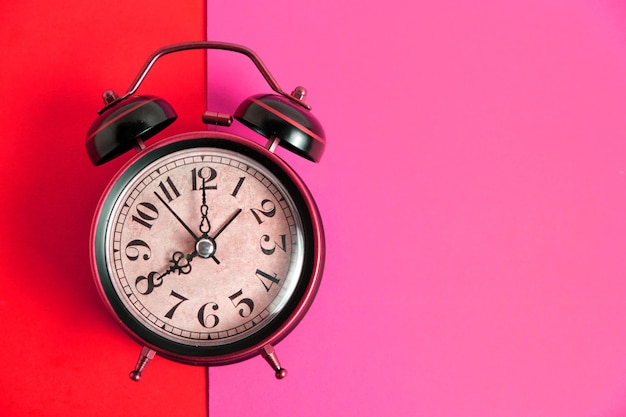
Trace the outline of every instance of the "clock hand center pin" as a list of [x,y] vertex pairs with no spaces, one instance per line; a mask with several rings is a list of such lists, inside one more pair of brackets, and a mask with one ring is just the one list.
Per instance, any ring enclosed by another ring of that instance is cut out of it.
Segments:
[[[215,252],[217,247],[216,246],[214,239],[207,237],[202,237],[197,241],[195,246],[196,252],[200,257],[205,258],[214,257]],[[216,261],[219,265],[219,260],[218,262],[216,258]]]

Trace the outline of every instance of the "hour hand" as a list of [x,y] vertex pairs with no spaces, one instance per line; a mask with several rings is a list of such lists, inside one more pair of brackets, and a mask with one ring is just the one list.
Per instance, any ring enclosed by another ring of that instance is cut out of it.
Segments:
[[185,254],[179,251],[175,251],[169,261],[170,265],[168,269],[158,277],[162,278],[167,275],[172,273],[176,273],[185,275],[190,273],[192,269],[191,260],[198,255],[197,250],[190,254]]
[[177,250],[172,256],[169,262],[172,264],[170,268],[173,272],[177,272],[179,274],[189,274],[192,269],[190,261],[196,256],[197,256],[197,252],[195,251],[191,254],[185,254]]
[[[175,251],[168,263],[172,264],[162,273],[154,272],[156,271],[151,272],[146,276],[140,276],[136,278],[135,285],[139,293],[146,295],[150,294],[155,288],[159,287],[163,284],[163,280],[166,276],[175,272],[179,274],[185,275],[190,273],[192,268],[190,263],[193,258],[199,254],[195,251],[186,255],[179,251]],[[139,287],[141,283],[141,290]]]

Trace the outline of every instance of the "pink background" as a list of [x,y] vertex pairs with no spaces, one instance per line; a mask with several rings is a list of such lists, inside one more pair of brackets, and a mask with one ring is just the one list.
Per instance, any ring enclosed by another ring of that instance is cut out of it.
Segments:
[[[84,133],[96,115],[101,90],[126,88],[149,53],[164,44],[203,38],[244,44],[257,52],[286,91],[302,83],[309,91],[309,102],[327,132],[328,150],[318,165],[281,153],[306,181],[318,202],[327,232],[327,266],[318,298],[302,324],[276,348],[290,376],[279,382],[261,358],[211,370],[211,416],[477,416],[616,417],[626,415],[626,87],[626,7],[614,0],[578,0],[365,2],[318,0],[314,2],[230,0],[168,2],[128,1],[124,6],[90,5],[75,0],[58,11],[53,5],[0,5],[0,29],[3,64],[0,167],[0,251],[0,317],[4,331],[0,343],[0,416],[204,415],[204,370],[156,359],[139,385],[126,378],[140,349],[117,328],[99,301],[90,275],[87,246],[91,218],[100,194],[122,161],[93,169],[84,153]],[[203,62],[194,53],[166,59],[140,92],[165,96],[182,117],[167,134],[194,129],[208,99],[208,110],[230,112],[247,96],[269,90],[247,59],[217,52],[207,55],[208,97]]]

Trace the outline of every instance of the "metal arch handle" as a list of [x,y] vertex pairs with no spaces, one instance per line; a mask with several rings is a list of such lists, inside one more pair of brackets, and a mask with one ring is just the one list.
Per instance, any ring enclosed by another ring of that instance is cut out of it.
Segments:
[[150,70],[158,59],[166,55],[173,53],[187,50],[204,49],[210,49],[225,50],[239,53],[244,55],[251,59],[266,81],[275,92],[308,109],[310,108],[306,103],[284,92],[280,87],[265,65],[258,56],[250,49],[244,46],[230,43],[211,41],[194,41],[175,44],[163,47],[154,52],[147,60],[126,93],[123,96],[108,103],[102,111],[114,103],[127,98],[135,93],[138,89]]

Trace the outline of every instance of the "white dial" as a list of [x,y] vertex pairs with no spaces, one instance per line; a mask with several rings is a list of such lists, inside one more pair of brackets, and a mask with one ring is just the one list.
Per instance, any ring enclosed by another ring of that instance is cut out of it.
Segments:
[[271,323],[293,299],[306,264],[306,240],[301,207],[294,202],[293,189],[285,185],[285,180],[252,157],[227,147],[183,146],[151,158],[136,169],[130,169],[116,180],[105,200],[96,231],[96,251],[102,234],[101,257],[96,252],[96,264],[107,298],[115,300],[113,308],[133,332],[148,334],[171,344],[165,346],[222,347],[254,336]]

